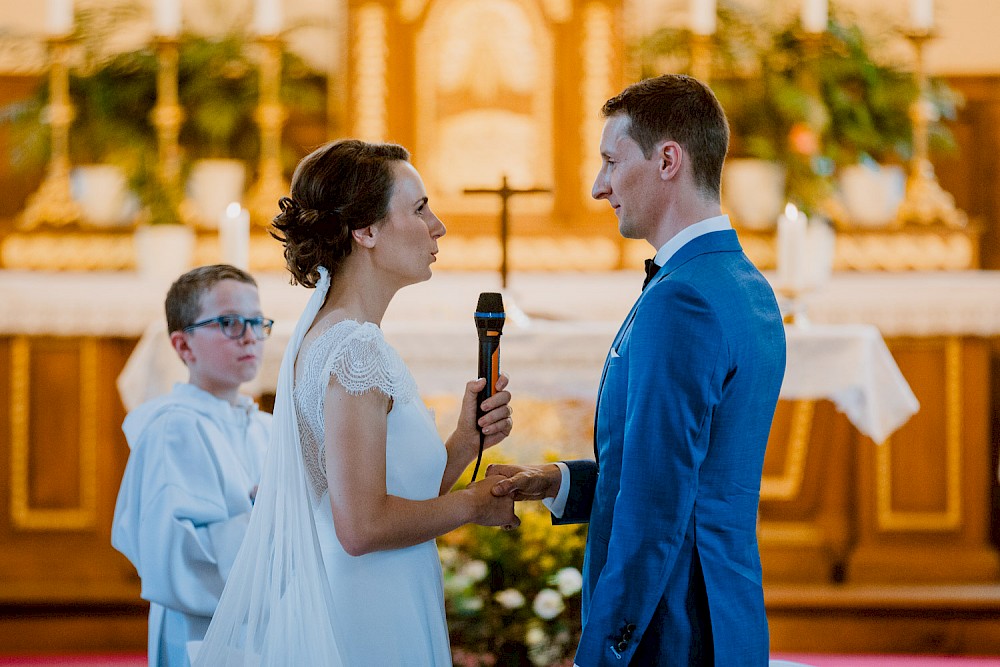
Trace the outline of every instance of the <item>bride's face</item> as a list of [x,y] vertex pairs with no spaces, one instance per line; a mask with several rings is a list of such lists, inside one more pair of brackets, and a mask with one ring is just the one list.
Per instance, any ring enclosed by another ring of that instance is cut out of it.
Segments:
[[375,226],[376,241],[375,256],[382,269],[391,274],[398,276],[401,286],[427,280],[431,275],[430,265],[435,262],[438,249],[437,240],[446,233],[445,227],[439,218],[431,211],[425,187],[416,169],[409,162],[397,161],[393,165],[394,182],[387,216]]

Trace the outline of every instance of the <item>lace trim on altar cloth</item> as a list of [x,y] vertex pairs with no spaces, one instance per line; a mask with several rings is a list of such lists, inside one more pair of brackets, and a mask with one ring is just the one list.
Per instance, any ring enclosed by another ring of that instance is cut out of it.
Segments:
[[323,331],[313,342],[301,362],[300,374],[293,391],[300,432],[303,459],[315,501],[319,500],[327,489],[324,434],[325,424],[323,411],[326,389],[332,376],[352,395],[360,395],[376,389],[390,397],[395,405],[402,405],[418,398],[418,389],[413,378],[399,354],[386,342],[381,331],[375,324],[344,320]]

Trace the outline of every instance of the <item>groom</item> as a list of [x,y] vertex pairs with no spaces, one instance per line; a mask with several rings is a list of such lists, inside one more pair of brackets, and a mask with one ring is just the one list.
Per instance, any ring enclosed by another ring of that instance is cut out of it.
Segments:
[[636,83],[605,103],[601,148],[602,164],[591,195],[612,205],[623,237],[647,240],[657,251],[642,292],[614,340],[606,360],[598,394],[595,423],[595,459],[537,466],[492,465],[487,473],[508,476],[494,487],[494,495],[514,494],[516,499],[543,499],[557,523],[590,522],[584,568],[583,629],[575,660],[578,665],[713,665],[749,667],[768,665],[769,642],[755,529],[764,452],[785,366],[785,343],[781,317],[771,288],[743,253],[734,230],[720,209],[720,179],[730,133],[725,114],[709,88],[690,76],[666,75]]

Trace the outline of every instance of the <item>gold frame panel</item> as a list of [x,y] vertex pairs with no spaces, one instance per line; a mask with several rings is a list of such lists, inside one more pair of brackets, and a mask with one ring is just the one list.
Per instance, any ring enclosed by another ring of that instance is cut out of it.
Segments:
[[96,338],[81,338],[80,343],[80,421],[79,446],[80,504],[77,508],[55,509],[39,509],[31,507],[29,498],[30,412],[30,379],[31,345],[28,336],[17,336],[12,339],[10,400],[11,418],[11,520],[14,527],[27,530],[45,530],[64,531],[88,529],[97,526],[97,407],[98,348]]
[[772,500],[787,501],[795,499],[801,490],[804,477],[805,464],[814,415],[816,400],[798,400],[794,402],[788,446],[782,475],[763,475],[761,482],[760,500]]
[[884,531],[951,531],[960,528],[962,521],[962,346],[960,338],[952,336],[945,340],[945,407],[946,413],[945,472],[946,494],[944,511],[896,511],[892,505],[892,479],[891,438],[876,446],[876,518],[878,530]]

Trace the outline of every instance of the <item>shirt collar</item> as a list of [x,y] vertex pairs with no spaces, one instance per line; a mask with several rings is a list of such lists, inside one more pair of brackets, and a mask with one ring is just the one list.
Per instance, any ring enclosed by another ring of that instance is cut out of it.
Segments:
[[653,261],[659,266],[664,266],[676,252],[693,239],[708,233],[727,230],[732,228],[728,215],[720,215],[700,221],[685,228],[665,243],[657,252]]

